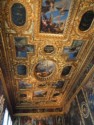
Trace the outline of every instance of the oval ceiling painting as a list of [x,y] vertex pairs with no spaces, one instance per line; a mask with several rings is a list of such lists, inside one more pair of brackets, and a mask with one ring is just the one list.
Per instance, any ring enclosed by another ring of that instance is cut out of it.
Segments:
[[65,76],[69,74],[72,67],[73,66],[68,66],[64,67],[62,71],[61,76]]
[[23,26],[25,24],[26,20],[26,10],[24,6],[20,3],[14,3],[11,9],[11,16],[13,23],[17,26]]
[[44,60],[40,61],[36,66],[35,69],[35,73],[36,77],[41,79],[44,80],[47,78],[48,78],[52,75],[56,68],[55,63],[53,61],[49,60]]
[[94,18],[94,12],[92,11],[87,11],[82,17],[79,27],[80,30],[83,31],[88,30],[91,25]]
[[48,45],[44,47],[44,52],[48,53],[52,53],[54,51],[54,47],[52,45]]

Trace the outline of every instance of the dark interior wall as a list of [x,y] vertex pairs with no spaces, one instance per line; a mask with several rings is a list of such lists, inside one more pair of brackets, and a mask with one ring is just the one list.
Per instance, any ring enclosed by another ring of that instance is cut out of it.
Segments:
[[94,125],[94,75],[92,72],[92,75],[87,82],[85,82],[83,86],[76,96],[75,97],[73,101],[71,102],[69,111],[66,113],[64,119],[65,117],[65,125]]
[[[94,125],[94,70],[93,72],[94,69],[93,67],[93,71],[92,69],[93,73],[92,71],[91,73],[91,77],[88,79],[87,83],[86,81],[83,87],[84,96],[87,104],[88,109],[87,112],[88,110],[86,117],[87,117],[89,113],[91,118],[91,119],[93,122]],[[86,125],[87,125],[87,124],[86,123]]]
[[[0,69],[0,125],[7,125],[5,123],[5,121],[8,125],[12,125],[12,113],[9,107],[8,100],[7,92],[7,88],[6,88],[4,79],[1,68]],[[10,123],[11,123],[11,124],[10,124]]]
[[83,125],[80,113],[79,107],[77,101],[76,97],[72,102],[70,106],[70,108],[68,112],[68,114],[67,112],[64,116],[65,120],[65,125]]

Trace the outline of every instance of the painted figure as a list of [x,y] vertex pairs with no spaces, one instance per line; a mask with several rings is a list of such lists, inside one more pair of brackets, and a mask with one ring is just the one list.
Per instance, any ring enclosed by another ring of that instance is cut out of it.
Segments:
[[64,28],[65,26],[66,20],[68,16],[68,14],[70,3],[72,1],[64,0],[43,0],[42,4],[41,17],[41,26],[40,28],[41,32],[54,33],[63,33]]

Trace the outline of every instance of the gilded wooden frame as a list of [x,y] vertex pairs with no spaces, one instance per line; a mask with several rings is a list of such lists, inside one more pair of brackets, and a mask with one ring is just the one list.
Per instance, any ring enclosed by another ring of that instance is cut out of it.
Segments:
[[[29,29],[31,24],[32,24],[33,16],[32,9],[29,3],[27,2],[25,1],[27,0],[15,0],[17,1],[13,0],[11,1],[7,1],[6,5],[5,6],[5,14],[6,20],[8,24],[9,27],[18,33],[22,33],[24,30],[28,30]],[[22,26],[17,26],[12,22],[11,13],[11,7],[14,6],[12,5],[16,3],[19,3],[23,5],[25,7],[26,11],[26,21],[24,25]]]
[[86,31],[82,31],[79,29],[79,25],[83,15],[88,11],[93,11],[94,13],[94,6],[93,8],[94,4],[94,2],[91,7],[90,4],[90,3],[86,3],[89,5],[84,8],[84,5],[83,8],[80,8],[80,11],[79,11],[75,20],[74,25],[76,33],[82,37],[87,37],[93,33],[94,31],[94,27],[93,29],[94,25],[94,18],[93,20],[89,28],[90,29],[84,30]]

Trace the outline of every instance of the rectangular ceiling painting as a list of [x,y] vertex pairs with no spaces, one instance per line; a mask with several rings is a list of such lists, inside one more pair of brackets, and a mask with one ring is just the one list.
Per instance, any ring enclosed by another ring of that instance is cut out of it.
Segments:
[[69,11],[71,0],[42,0],[41,14],[41,18],[40,31],[42,33],[52,33],[56,34],[63,33],[65,26]]

